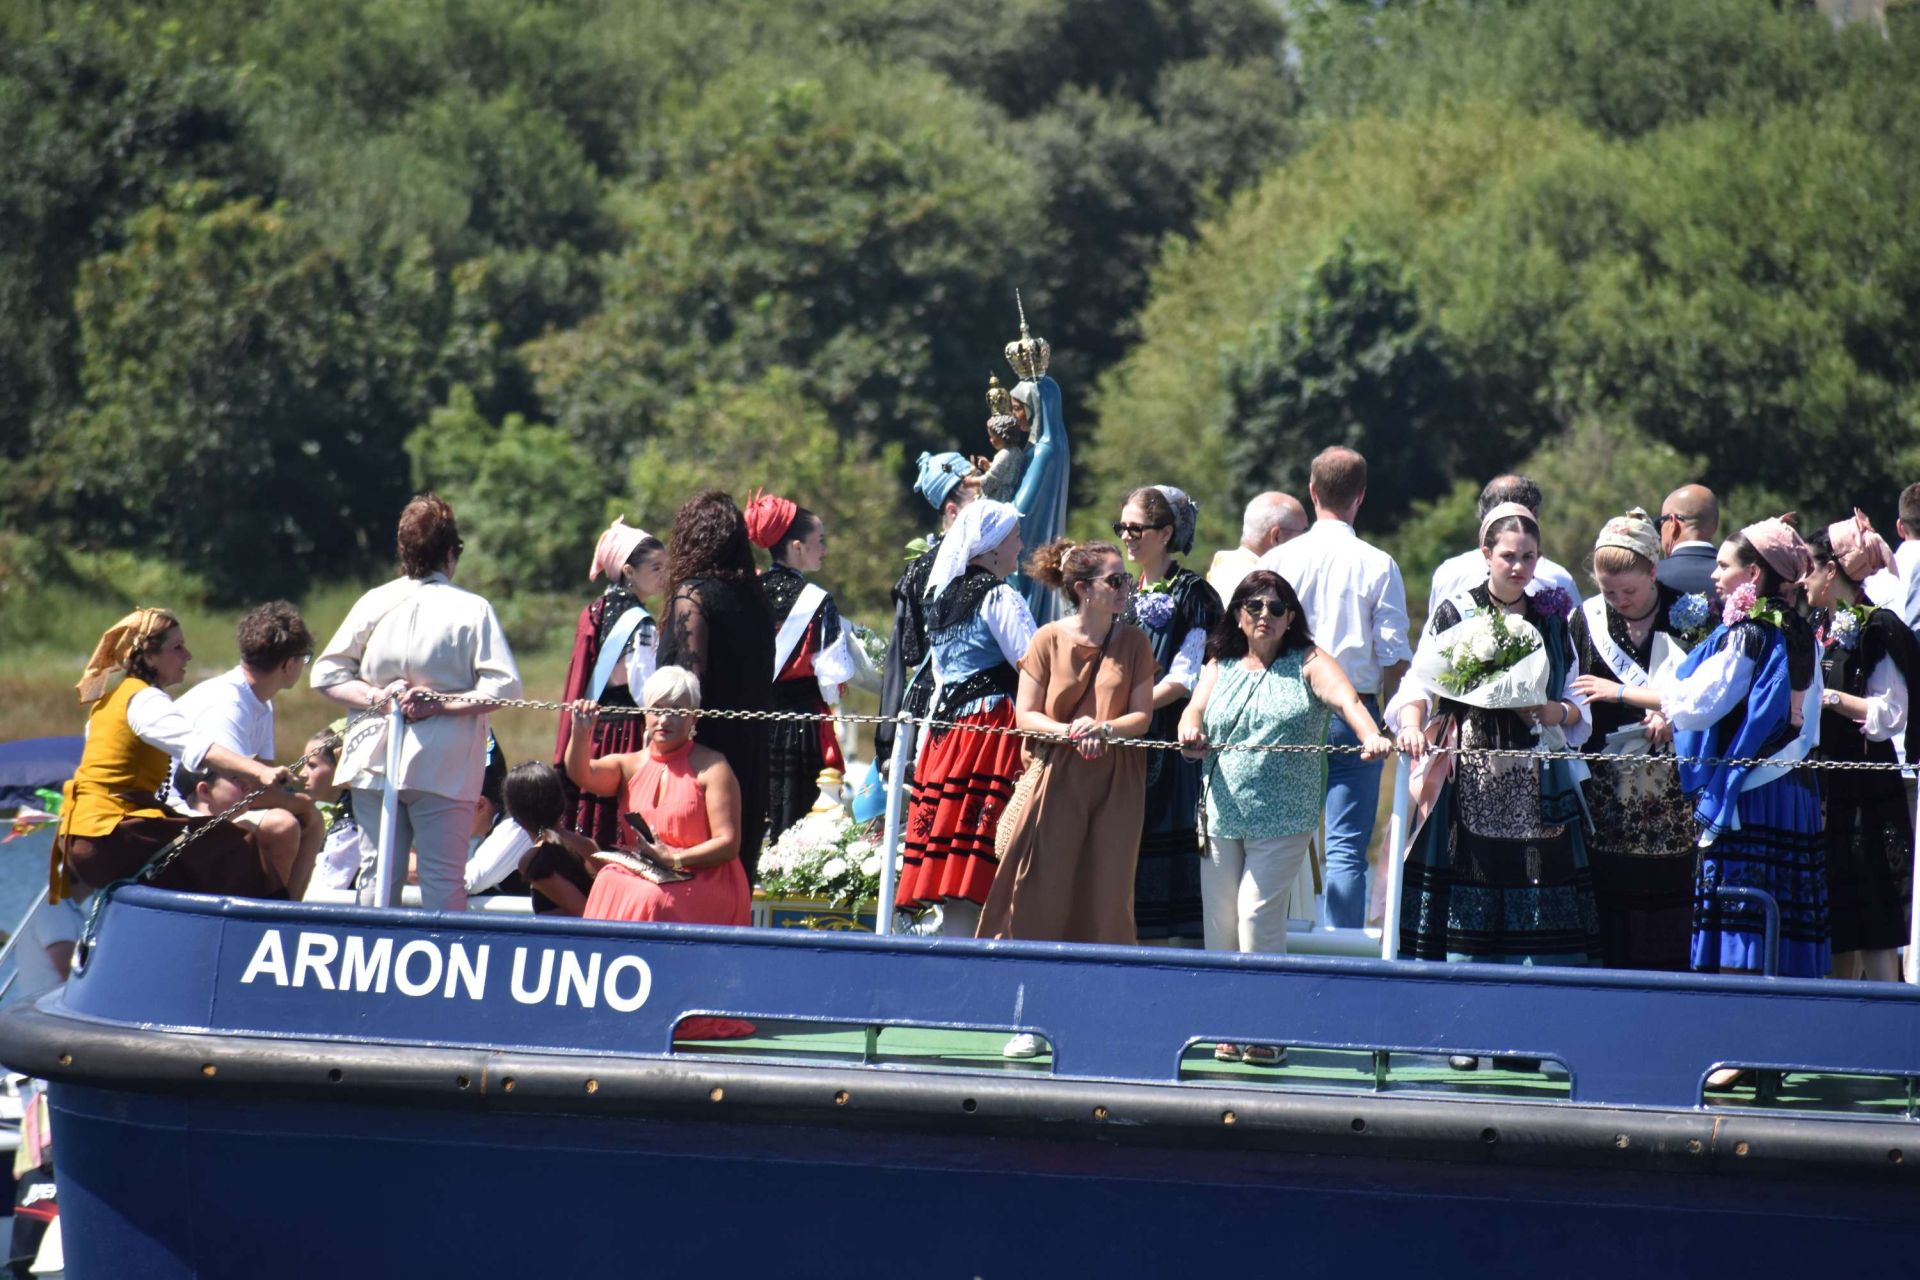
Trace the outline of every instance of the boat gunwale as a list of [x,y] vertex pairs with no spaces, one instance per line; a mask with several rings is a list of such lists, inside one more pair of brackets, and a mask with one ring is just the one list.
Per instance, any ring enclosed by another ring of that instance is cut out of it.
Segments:
[[724,1124],[790,1124],[992,1138],[1021,1137],[1214,1150],[1526,1167],[1563,1166],[1699,1175],[1836,1178],[1903,1187],[1920,1183],[1920,1160],[1905,1160],[1905,1117],[1799,1116],[1763,1111],[1690,1111],[1518,1099],[1446,1098],[1417,1094],[1250,1088],[1212,1081],[1151,1084],[988,1072],[886,1070],[848,1064],[796,1065],[705,1057],[573,1054],[198,1034],[81,1022],[43,1003],[0,1010],[0,1033],[11,1065],[62,1088],[69,1084],[111,1093],[229,1101],[424,1106],[481,1113]]

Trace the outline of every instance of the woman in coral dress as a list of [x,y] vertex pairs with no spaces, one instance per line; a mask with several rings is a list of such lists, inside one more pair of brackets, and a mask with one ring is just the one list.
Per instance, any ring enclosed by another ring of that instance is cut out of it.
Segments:
[[671,714],[675,709],[696,710],[700,704],[699,680],[680,667],[661,667],[644,683],[642,694],[647,713],[643,751],[591,758],[592,725],[599,708],[589,701],[575,702],[566,762],[568,775],[583,792],[604,796],[621,795],[627,812],[640,814],[653,835],[650,840],[622,821],[621,846],[674,870],[692,872],[691,878],[661,884],[615,863],[603,867],[595,877],[583,917],[589,919],[745,925],[749,922],[750,888],[739,857],[741,802],[738,782],[722,754],[694,742],[694,716]]

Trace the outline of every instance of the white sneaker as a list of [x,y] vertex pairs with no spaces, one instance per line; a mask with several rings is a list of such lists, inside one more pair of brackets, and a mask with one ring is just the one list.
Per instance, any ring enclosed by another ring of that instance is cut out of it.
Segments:
[[1011,1037],[1002,1050],[1002,1056],[1011,1059],[1029,1059],[1039,1056],[1043,1049],[1042,1041],[1036,1035],[1029,1033],[1020,1033]]

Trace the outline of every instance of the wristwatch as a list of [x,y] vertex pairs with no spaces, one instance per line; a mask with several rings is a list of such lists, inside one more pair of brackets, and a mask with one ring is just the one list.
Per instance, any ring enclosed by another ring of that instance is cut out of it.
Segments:
[[1831,689],[1823,690],[1821,705],[1827,708],[1834,708],[1838,706],[1842,691]]

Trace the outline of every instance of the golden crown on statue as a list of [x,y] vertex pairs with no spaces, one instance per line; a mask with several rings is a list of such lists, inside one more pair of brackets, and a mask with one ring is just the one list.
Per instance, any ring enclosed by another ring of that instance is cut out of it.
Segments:
[[1013,402],[1010,394],[995,375],[990,375],[986,398],[991,418],[1011,415],[1013,411]]
[[1019,293],[1016,289],[1016,305],[1019,310],[1021,337],[1005,346],[1005,357],[1022,380],[1033,381],[1046,374],[1050,359],[1050,347],[1046,340],[1030,334]]

